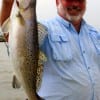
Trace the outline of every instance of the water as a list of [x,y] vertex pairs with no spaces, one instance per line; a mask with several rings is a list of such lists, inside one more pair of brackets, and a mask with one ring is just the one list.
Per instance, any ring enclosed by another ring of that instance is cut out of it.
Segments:
[[0,100],[25,100],[26,96],[27,97],[22,87],[19,89],[13,89],[12,86],[12,79],[13,71],[13,67],[10,60],[9,56],[8,56],[6,47],[4,43],[2,42],[0,42]]

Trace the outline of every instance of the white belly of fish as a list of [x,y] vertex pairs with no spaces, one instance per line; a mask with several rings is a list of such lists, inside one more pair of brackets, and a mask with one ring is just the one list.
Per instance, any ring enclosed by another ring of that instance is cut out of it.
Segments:
[[20,69],[22,66],[23,68],[25,63],[26,57],[26,38],[29,38],[27,37],[26,37],[25,26],[23,23],[21,26],[19,19],[15,17],[15,19],[14,17],[11,21],[11,26],[10,30],[9,34],[10,32],[9,39],[9,47],[11,62],[12,60],[14,67],[13,65],[15,72],[16,74],[17,72],[18,78],[21,78],[20,75],[21,77],[20,73]]

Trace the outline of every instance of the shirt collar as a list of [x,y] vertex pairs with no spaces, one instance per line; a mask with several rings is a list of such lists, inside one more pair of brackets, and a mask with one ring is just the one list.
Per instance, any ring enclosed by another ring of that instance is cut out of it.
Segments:
[[[56,18],[57,20],[65,26],[68,27],[72,26],[72,24],[68,21],[61,17],[62,16],[57,15]],[[83,27],[86,23],[84,19],[82,19],[81,27],[82,25]]]
[[70,22],[67,21],[63,18],[61,16],[57,15],[56,18],[57,20],[65,26],[68,27],[70,26]]

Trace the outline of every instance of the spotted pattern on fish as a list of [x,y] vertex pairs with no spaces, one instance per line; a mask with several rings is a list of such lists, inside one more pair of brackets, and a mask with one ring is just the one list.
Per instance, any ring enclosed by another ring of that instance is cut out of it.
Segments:
[[[41,51],[39,51],[39,58],[38,62],[37,75],[37,80],[36,84],[37,90],[37,92],[39,88],[40,88],[42,80],[43,66],[45,65],[43,65],[47,60],[47,58],[45,54]],[[47,29],[45,26],[40,23],[38,23],[38,40],[39,38],[38,42],[39,40],[39,45],[43,42],[46,35],[48,34]]]

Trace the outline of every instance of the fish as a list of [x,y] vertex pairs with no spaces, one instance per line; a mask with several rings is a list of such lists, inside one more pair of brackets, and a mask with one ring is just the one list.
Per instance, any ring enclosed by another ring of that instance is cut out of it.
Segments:
[[[43,54],[39,51],[38,34],[37,22],[36,9],[36,0],[15,0],[15,4],[11,12],[10,20],[9,37],[8,41],[9,45],[9,48],[10,56],[14,69],[16,76],[20,82],[26,92],[27,95],[29,100],[43,100],[41,99],[40,99],[36,92],[37,90],[37,82],[38,84],[40,80],[41,79],[36,76],[40,75],[40,71],[38,74],[38,70],[39,72],[42,68],[43,66],[41,63],[40,65],[38,64],[39,60],[39,55],[43,56],[41,55]],[[38,83],[37,81],[38,79]],[[40,66],[42,67],[39,67]]]
[[[39,51],[39,56],[38,65],[37,72],[36,83],[36,87],[37,91],[38,91],[41,85],[42,79],[41,80],[42,76],[43,68],[43,62],[44,64],[47,60],[47,58],[45,54],[40,50]],[[45,37],[48,33],[46,27],[40,23],[38,22],[37,21],[38,33],[38,39],[39,37],[38,41],[40,45],[41,43],[41,42]],[[17,77],[15,72],[13,72],[12,85],[13,88],[17,89],[21,87],[21,84]],[[4,26],[3,30],[5,28]],[[5,24],[7,25],[9,24]],[[9,23],[10,23],[10,22],[9,21]],[[6,27],[7,27],[8,26],[6,26]]]

